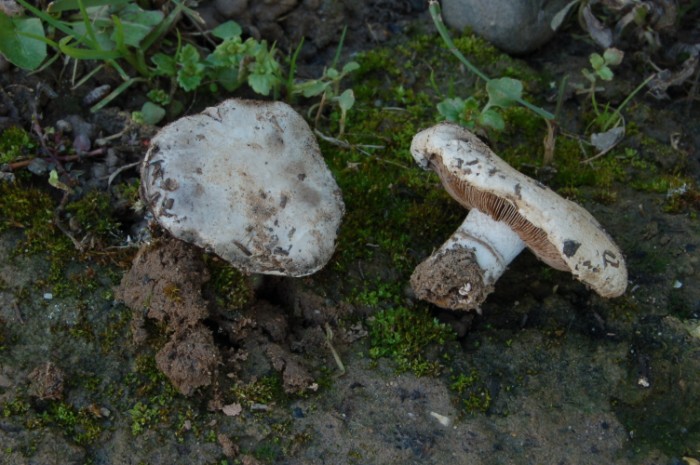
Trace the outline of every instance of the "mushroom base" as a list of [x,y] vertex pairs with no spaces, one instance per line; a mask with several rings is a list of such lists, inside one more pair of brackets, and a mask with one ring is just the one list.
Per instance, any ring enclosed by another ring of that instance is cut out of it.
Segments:
[[439,250],[417,266],[409,280],[417,298],[427,301],[443,308],[457,310],[475,310],[479,312],[480,305],[493,290],[493,285],[484,283],[484,272],[477,262],[474,249],[457,245],[448,248]]

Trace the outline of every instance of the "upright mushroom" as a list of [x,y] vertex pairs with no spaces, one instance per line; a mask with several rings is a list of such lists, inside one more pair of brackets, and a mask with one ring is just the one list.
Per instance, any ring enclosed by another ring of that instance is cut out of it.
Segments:
[[417,134],[412,141],[411,154],[422,168],[435,170],[447,192],[470,212],[454,234],[436,251],[416,268],[411,278],[411,284],[418,298],[448,309],[478,310],[510,262],[527,246],[540,259],[555,269],[568,271],[603,297],[615,297],[623,294],[627,284],[627,271],[622,253],[596,220],[582,207],[561,197],[547,187],[515,170],[496,155],[471,132],[455,124],[442,123]]
[[304,276],[315,272],[325,265],[334,251],[337,233],[344,210],[341,193],[321,154],[314,136],[305,120],[285,103],[231,99],[195,115],[182,118],[161,129],[153,139],[142,166],[142,197],[162,227],[178,238],[212,251],[244,272],[292,276]]

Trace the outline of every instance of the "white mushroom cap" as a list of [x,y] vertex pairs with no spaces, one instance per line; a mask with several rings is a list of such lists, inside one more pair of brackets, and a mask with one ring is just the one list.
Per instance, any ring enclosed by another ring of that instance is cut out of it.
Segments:
[[473,134],[464,128],[451,123],[442,123],[416,134],[411,145],[411,153],[421,167],[434,170],[439,176],[445,188],[460,204],[469,209],[475,208],[496,220],[506,223],[539,258],[556,269],[568,271],[603,297],[615,297],[623,294],[627,284],[627,271],[622,253],[598,222],[586,210],[574,203],[561,197],[549,188],[515,170],[496,155]]
[[305,120],[285,103],[230,99],[195,116],[184,117],[161,129],[153,139],[142,166],[142,197],[162,227],[178,238],[212,251],[245,272],[292,276],[303,276],[313,273],[323,267],[331,257],[344,208],[340,190],[324,161],[314,136]]

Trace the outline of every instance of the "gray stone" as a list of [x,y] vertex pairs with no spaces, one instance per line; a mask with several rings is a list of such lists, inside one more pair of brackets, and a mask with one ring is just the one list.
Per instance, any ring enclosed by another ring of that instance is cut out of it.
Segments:
[[450,27],[461,30],[467,27],[507,53],[521,54],[533,51],[552,38],[555,32],[550,28],[550,23],[554,15],[562,9],[570,0],[442,0],[443,18]]

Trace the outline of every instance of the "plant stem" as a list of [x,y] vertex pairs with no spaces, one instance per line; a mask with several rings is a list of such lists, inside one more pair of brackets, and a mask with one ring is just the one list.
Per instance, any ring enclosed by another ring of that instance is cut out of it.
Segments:
[[455,55],[461,63],[465,66],[474,74],[485,81],[489,81],[491,79],[471,63],[457,48],[452,40],[441,16],[441,9],[438,0],[429,0],[429,11],[433,21],[442,39],[448,47],[449,51]]
[[616,117],[620,117],[621,112],[636,94],[644,88],[657,74],[652,74],[633,90],[617,108],[613,113],[606,123],[602,128],[604,133],[608,129]]

